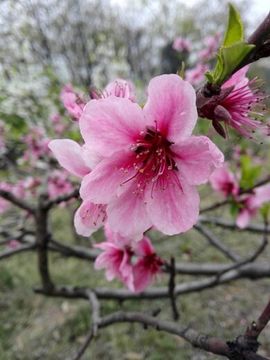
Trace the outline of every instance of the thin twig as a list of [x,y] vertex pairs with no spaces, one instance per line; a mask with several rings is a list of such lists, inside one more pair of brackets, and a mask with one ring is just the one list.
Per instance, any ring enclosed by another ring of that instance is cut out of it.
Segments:
[[198,222],[194,227],[194,228],[208,240],[210,244],[216,248],[221,252],[228,258],[231,260],[235,261],[239,261],[240,259],[240,257],[236,254],[229,248],[224,244],[208,229],[203,226]]
[[176,301],[175,292],[175,278],[176,274],[175,269],[175,260],[172,256],[169,268],[169,275],[170,273],[168,287],[168,292],[170,299],[172,311],[173,318],[174,320],[178,320],[179,318],[179,312],[177,308]]
[[232,222],[215,217],[211,217],[201,216],[200,215],[199,220],[200,223],[211,224],[230,230],[236,230],[240,232],[248,232],[260,234],[265,233],[265,230],[269,235],[270,233],[270,229],[269,225],[266,230],[264,224],[259,224],[249,225],[243,229],[241,229],[233,222]]
[[78,198],[79,196],[79,190],[78,188],[69,193],[68,194],[59,196],[53,199],[49,200],[44,204],[44,208],[48,209],[47,210],[54,206],[59,204],[63,202],[66,202],[74,198]]
[[33,214],[35,209],[28,203],[24,200],[22,200],[17,197],[10,192],[9,191],[1,190],[0,191],[0,197],[10,202],[20,208],[32,214]]

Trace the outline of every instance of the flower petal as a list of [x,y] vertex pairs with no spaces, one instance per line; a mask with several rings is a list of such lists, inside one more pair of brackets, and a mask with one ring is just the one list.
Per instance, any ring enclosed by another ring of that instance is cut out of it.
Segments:
[[180,173],[186,180],[190,185],[197,185],[205,183],[208,181],[209,177],[214,170],[222,165],[224,161],[224,157],[223,154],[210,139],[205,136],[191,136],[191,137],[177,145],[172,146],[172,150],[175,154],[174,160],[175,160]]
[[99,163],[94,169],[91,173],[84,177],[81,184],[80,193],[82,199],[87,199],[91,200],[96,203],[101,203],[106,204],[110,202],[117,194],[117,189],[121,186],[125,187],[124,181],[129,178],[133,177],[133,176],[136,171],[133,167],[133,161],[135,154],[131,152],[123,152],[114,154],[110,158],[106,158]]
[[74,217],[74,224],[77,234],[88,237],[102,226],[106,220],[106,206],[101,204],[94,204],[89,201],[84,201],[81,205],[77,210]]
[[148,215],[154,226],[160,231],[168,235],[172,235],[184,232],[192,228],[197,221],[199,213],[199,196],[195,187],[188,185],[183,178],[180,182],[172,173],[169,181],[167,177],[158,181],[153,188],[149,187],[145,197],[147,202],[146,206]]
[[60,165],[72,174],[79,177],[82,177],[90,172],[90,169],[85,163],[82,156],[82,149],[80,145],[74,141],[69,139],[57,139],[49,142],[48,146],[58,161]]
[[142,110],[138,105],[125,98],[109,97],[105,99],[91,100],[85,107],[83,113],[80,119],[80,127],[81,133],[87,145],[93,152],[97,152],[99,156],[107,157],[120,150],[128,150],[138,137],[141,131],[144,129],[145,123]]
[[147,214],[143,196],[137,193],[133,183],[126,191],[122,193],[120,197],[115,199],[113,202],[108,205],[108,222],[111,229],[116,232],[119,232],[121,235],[129,237],[135,240],[141,240],[145,231],[151,227],[151,223]]
[[195,91],[189,83],[181,79],[178,75],[171,74],[158,76],[151,80],[148,87],[148,100],[144,108],[144,112],[147,118],[147,122],[152,124],[154,127],[156,123],[158,129],[169,141],[176,142],[189,136],[192,132],[197,120],[196,97]]
[[241,229],[245,228],[249,223],[251,220],[252,216],[251,212],[247,209],[242,209],[237,217],[236,222],[237,226]]

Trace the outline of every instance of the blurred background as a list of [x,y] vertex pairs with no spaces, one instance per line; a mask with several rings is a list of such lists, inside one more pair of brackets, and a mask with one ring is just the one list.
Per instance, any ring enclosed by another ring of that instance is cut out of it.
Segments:
[[[66,115],[59,97],[62,86],[70,82],[79,91],[86,94],[92,86],[102,90],[107,83],[119,77],[133,81],[141,99],[150,78],[158,74],[176,72],[183,60],[188,71],[196,66],[196,51],[202,50],[202,39],[217,33],[223,34],[227,19],[227,2],[218,0],[186,1],[170,0],[0,0],[0,119],[5,126],[6,140],[5,158],[1,163],[1,180],[9,177],[8,166],[17,161],[24,149],[20,143],[21,136],[26,136],[31,127],[41,124],[46,129],[52,115],[58,112],[67,124],[72,121]],[[31,287],[39,282],[34,255],[24,254],[0,263],[0,360],[67,359],[71,350],[82,344],[89,325],[89,308],[83,301],[72,302],[59,299],[48,299],[33,294]],[[256,304],[269,296],[269,279],[263,279],[254,292],[253,283],[246,281],[215,290],[215,297],[210,289],[200,294],[189,295],[179,300],[183,322],[194,322],[199,330],[217,335],[233,337],[235,331],[239,334],[239,322],[244,330],[248,316],[256,316]],[[105,330],[86,354],[84,359],[124,360],[217,359],[212,356],[193,349],[179,338],[158,334],[154,331],[142,332],[139,326],[125,325]],[[50,258],[54,278],[61,283],[92,286],[107,284],[102,273],[94,275],[88,263],[80,264],[76,259],[62,259],[54,256]],[[211,250],[206,250],[202,239],[192,231],[171,247],[164,244],[161,255],[179,251],[179,260],[206,261],[224,261],[223,257]],[[246,36],[250,33],[266,15],[270,8],[265,0],[237,0],[233,3],[238,7],[246,26]],[[63,208],[54,212],[51,222],[57,238],[65,242],[87,243],[66,229],[72,222],[73,212]],[[265,90],[270,89],[270,64],[268,58],[252,66],[251,72],[263,78]],[[245,234],[237,234],[237,250],[244,255],[256,242],[256,237],[251,235],[247,245]],[[173,50],[172,44],[176,36],[188,39],[193,49],[190,53]],[[236,243],[225,230],[219,229],[219,235],[230,244]],[[270,353],[269,330],[263,339],[266,355]],[[118,304],[108,301],[104,306],[105,313],[117,308]],[[123,306],[130,309],[137,309],[139,305],[129,300]],[[72,128],[68,137],[79,139],[78,129]],[[256,153],[264,152],[255,143],[254,148]],[[157,301],[155,305],[167,308],[163,301]],[[154,304],[144,302],[142,306],[150,309]],[[227,144],[220,144],[226,152]],[[48,130],[50,137],[57,136]],[[96,239],[101,239],[102,235],[97,234]],[[208,201],[206,192],[204,199]]]

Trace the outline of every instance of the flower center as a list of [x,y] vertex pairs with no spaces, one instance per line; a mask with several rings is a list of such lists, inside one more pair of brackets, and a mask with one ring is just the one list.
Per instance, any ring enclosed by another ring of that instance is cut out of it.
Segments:
[[136,154],[136,160],[134,164],[134,167],[138,172],[154,182],[155,181],[168,170],[177,170],[176,164],[173,158],[173,154],[170,147],[173,143],[167,140],[160,132],[153,128],[148,127],[146,131],[141,133],[142,137],[138,139],[136,143],[132,149]]

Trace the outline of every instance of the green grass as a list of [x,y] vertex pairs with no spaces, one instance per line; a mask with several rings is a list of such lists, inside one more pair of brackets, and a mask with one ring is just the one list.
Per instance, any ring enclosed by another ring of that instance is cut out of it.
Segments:
[[[0,360],[32,360],[39,359],[60,360],[67,359],[81,346],[89,329],[90,317],[89,304],[85,301],[48,298],[33,293],[32,288],[40,283],[36,265],[37,261],[34,253],[25,253],[0,262]],[[270,279],[263,279],[256,282],[241,280],[228,285],[204,291],[200,293],[180,296],[177,301],[181,316],[179,323],[190,324],[200,331],[227,339],[232,339],[246,328],[248,323],[257,317],[260,311],[269,299]],[[140,324],[120,324],[101,330],[82,359],[127,360],[161,360],[218,359],[213,355],[207,354],[192,347],[180,338],[152,329],[145,330]],[[55,283],[88,286],[108,286],[121,287],[116,281],[110,284],[105,281],[103,272],[95,272],[91,263],[71,258],[65,258],[53,253],[50,257],[50,270]],[[191,231],[186,234],[169,240],[156,241],[156,247],[161,256],[168,258],[172,253],[177,255],[177,260],[186,261],[203,261],[224,262],[224,257],[218,251],[208,246],[206,241],[195,231]],[[102,315],[121,309],[150,312],[157,307],[161,308],[160,318],[167,319],[172,316],[168,300],[156,300],[154,301],[128,301],[121,303],[113,301],[102,301],[101,306]],[[220,229],[214,230],[227,245],[233,246],[241,255],[247,255],[258,242],[258,236],[244,233],[233,233]],[[54,211],[52,225],[56,239],[64,243],[72,243],[76,241],[84,245],[89,244],[87,239],[74,240],[73,232],[69,230],[70,215],[65,209]],[[269,325],[261,337],[261,353],[270,356],[270,330]],[[178,282],[190,280],[190,276],[178,276]],[[161,277],[156,285],[165,283],[165,278]],[[95,239],[102,239],[102,233],[95,234]],[[262,256],[269,260],[269,250]]]

